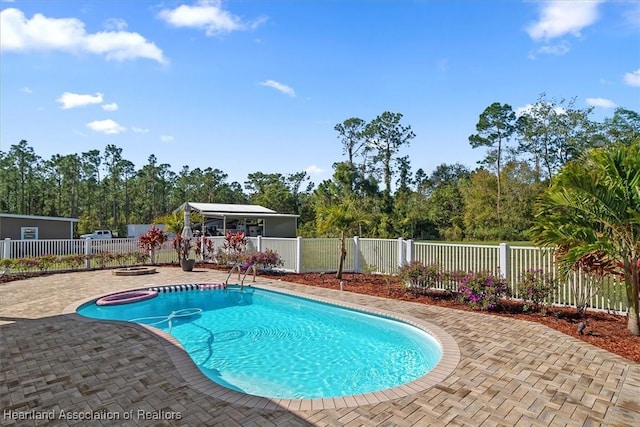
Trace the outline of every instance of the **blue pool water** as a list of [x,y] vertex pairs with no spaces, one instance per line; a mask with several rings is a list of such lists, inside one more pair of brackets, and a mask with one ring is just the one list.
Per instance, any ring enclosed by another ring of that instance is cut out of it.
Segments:
[[203,291],[195,290],[170,293],[159,293],[157,297],[136,303],[100,307],[93,302],[84,305],[77,310],[79,314],[91,318],[133,321],[154,326],[173,335],[183,346],[203,373],[218,384],[237,391],[259,396],[295,399],[345,396],[391,388],[417,379],[435,367],[443,353],[438,342],[426,332],[405,323],[366,313],[261,289],[230,287],[226,290]]

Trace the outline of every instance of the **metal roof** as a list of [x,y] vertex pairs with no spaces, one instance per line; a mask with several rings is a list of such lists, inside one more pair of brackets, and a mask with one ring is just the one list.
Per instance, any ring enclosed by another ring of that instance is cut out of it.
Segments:
[[[271,217],[299,217],[299,215],[289,214],[280,214],[275,211],[259,205],[237,204],[207,203],[188,202],[188,203],[192,210],[198,211],[206,217],[231,217],[240,218],[244,217],[248,218]],[[184,204],[183,204],[173,212],[177,212],[184,209]]]
[[201,213],[204,217],[211,218],[221,218],[225,217],[230,218],[271,218],[275,217],[284,218],[294,218],[299,217],[299,215],[293,214],[264,213],[229,212],[208,211],[202,211]]
[[79,219],[75,218],[55,217],[46,216],[30,215],[12,214],[4,213],[0,213],[0,217],[15,218],[24,219],[43,220],[58,221],[75,222],[79,222]]

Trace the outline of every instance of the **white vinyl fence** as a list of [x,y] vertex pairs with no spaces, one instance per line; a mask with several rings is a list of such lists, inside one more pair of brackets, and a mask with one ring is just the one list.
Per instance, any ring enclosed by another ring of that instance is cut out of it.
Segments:
[[[441,272],[473,272],[488,271],[504,277],[508,282],[513,296],[518,298],[517,285],[522,274],[529,270],[538,270],[556,277],[559,283],[552,301],[556,305],[577,306],[583,304],[591,308],[621,312],[627,312],[624,284],[616,277],[595,278],[579,272],[573,274],[566,280],[561,280],[550,252],[542,248],[511,246],[506,244],[488,245],[427,243],[401,239],[378,239],[360,238],[356,236],[345,240],[346,257],[343,266],[344,272],[395,274],[402,265],[418,260],[425,265],[436,265]],[[136,239],[93,240],[89,239],[21,240],[6,239],[0,242],[0,258],[23,258],[27,260],[47,256],[52,260],[46,271],[99,268],[136,265],[140,263],[140,250]],[[339,238],[283,238],[249,237],[247,247],[249,251],[273,250],[279,254],[284,263],[282,269],[289,272],[336,272],[339,263],[341,242]],[[208,237],[200,243],[204,247],[210,242],[211,251],[201,252],[199,262],[210,262],[223,247],[224,237]],[[177,258],[171,242],[167,242],[156,253],[158,263],[176,262]],[[450,288],[452,283],[441,283],[435,286],[445,289]],[[4,270],[0,264],[0,274]]]

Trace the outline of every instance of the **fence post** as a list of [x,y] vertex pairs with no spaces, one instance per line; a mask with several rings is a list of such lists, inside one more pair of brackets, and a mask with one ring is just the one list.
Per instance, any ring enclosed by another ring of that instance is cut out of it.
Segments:
[[260,235],[257,236],[256,248],[257,252],[262,252],[262,236]]
[[[400,267],[404,265],[404,261],[406,258],[406,250],[405,243],[402,237],[401,237],[399,238],[398,239],[398,249],[397,266]],[[390,273],[392,272],[387,272]]]
[[414,243],[413,239],[408,239],[406,242],[406,251],[404,263],[406,264],[410,264],[414,259]]
[[90,238],[85,238],[85,268],[90,270],[91,266],[91,253],[92,239]]
[[510,260],[509,253],[510,255],[509,245],[506,243],[499,243],[499,262],[498,266],[500,275],[506,280],[509,281],[510,275]]
[[5,238],[4,240],[3,247],[3,258],[11,258],[11,243],[10,245],[11,239],[9,238]]
[[359,236],[354,236],[353,238],[354,242],[353,257],[353,267],[354,273],[361,273],[360,261],[359,256]]
[[302,237],[297,237],[296,240],[296,257],[295,272],[297,273],[301,273],[302,271]]

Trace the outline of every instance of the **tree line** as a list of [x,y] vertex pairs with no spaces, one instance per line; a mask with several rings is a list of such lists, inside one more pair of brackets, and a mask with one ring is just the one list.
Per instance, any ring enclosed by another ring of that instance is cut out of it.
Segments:
[[127,224],[149,223],[170,212],[186,200],[199,202],[257,204],[284,213],[299,214],[299,235],[312,237],[352,233],[365,237],[464,240],[524,240],[534,218],[534,203],[550,185],[563,165],[591,148],[631,142],[640,136],[640,114],[620,107],[610,117],[598,122],[591,119],[592,108],[576,108],[574,99],[551,100],[543,94],[525,110],[516,112],[509,104],[493,103],[480,114],[475,130],[468,139],[472,147],[485,150],[485,158],[473,169],[461,164],[440,164],[429,175],[421,168],[413,171],[411,163],[421,161],[402,154],[416,136],[409,125],[402,122],[403,114],[386,111],[368,122],[355,116],[335,125],[343,157],[333,165],[333,177],[316,184],[305,171],[289,174],[255,172],[248,174],[245,183],[229,182],[227,173],[217,168],[190,168],[187,164],[177,172],[151,154],[140,169],[124,157],[122,149],[109,143],[102,152],[96,149],[78,154],[54,155],[49,159],[42,159],[25,139],[11,146],[7,152],[0,151],[0,212],[79,218],[78,233],[106,227],[125,235]]

